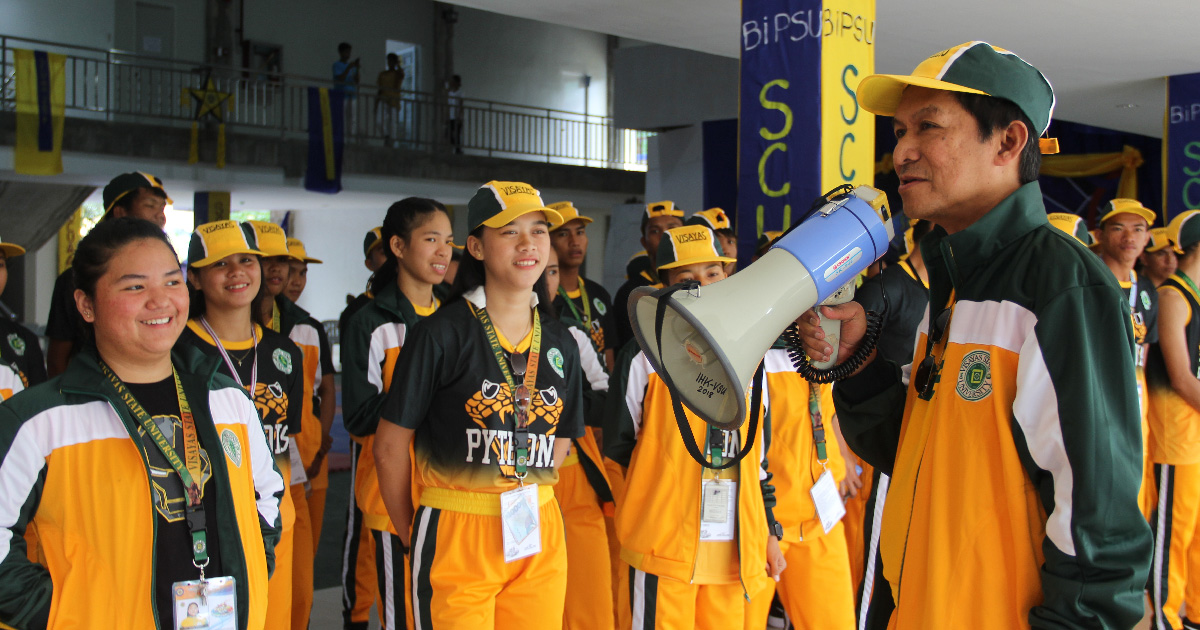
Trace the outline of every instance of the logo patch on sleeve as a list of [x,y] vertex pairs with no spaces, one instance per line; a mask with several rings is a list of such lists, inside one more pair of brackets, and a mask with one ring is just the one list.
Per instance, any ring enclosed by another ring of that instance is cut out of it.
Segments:
[[564,359],[560,350],[556,347],[550,349],[547,353],[547,359],[550,365],[560,378],[565,378],[564,373]]
[[1144,310],[1149,310],[1151,307],[1151,302],[1149,294],[1145,291],[1140,291],[1140,299]]
[[240,442],[235,434],[232,430],[227,428],[222,431],[220,438],[221,445],[228,458],[235,466],[240,468],[242,460],[242,451]]
[[973,402],[981,400],[992,393],[992,378],[990,364],[990,353],[983,351],[973,351],[965,356],[962,361],[957,381],[956,390],[962,399]]
[[606,315],[607,309],[602,300],[597,297],[593,299],[593,305],[600,316]]
[[24,356],[26,348],[25,341],[16,333],[12,333],[7,336],[7,340],[11,348],[16,352],[18,356]]
[[272,354],[272,359],[276,368],[285,374],[291,374],[293,367],[291,355],[285,350],[281,348],[276,348]]

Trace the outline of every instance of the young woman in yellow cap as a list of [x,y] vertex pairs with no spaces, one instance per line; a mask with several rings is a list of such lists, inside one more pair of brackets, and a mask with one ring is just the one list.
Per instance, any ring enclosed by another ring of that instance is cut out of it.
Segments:
[[[44,382],[47,378],[45,362],[37,335],[15,321],[0,317],[0,386],[0,401],[5,400],[21,390]],[[9,259],[26,253],[23,247],[10,243],[0,242],[0,295],[7,285],[8,273],[7,264]]]
[[352,316],[341,333],[343,423],[359,446],[354,453],[354,501],[362,511],[363,525],[370,531],[375,559],[375,582],[378,588],[380,619],[387,630],[405,627],[407,570],[405,557],[409,523],[393,523],[380,493],[382,462],[378,461],[373,447],[382,407],[393,384],[396,361],[406,353],[413,326],[436,310],[444,298],[437,288],[445,273],[453,242],[452,227],[444,205],[432,199],[411,197],[391,204],[384,219],[381,238],[386,261],[374,273],[369,291],[375,298]]
[[[623,558],[630,566],[622,594],[630,599],[622,609],[619,627],[624,629],[745,628],[746,603],[765,590],[771,577],[778,578],[785,565],[777,540],[769,531],[769,508],[774,502],[765,463],[765,425],[745,458],[738,465],[719,471],[706,468],[691,459],[679,433],[667,387],[642,353],[633,358],[624,387],[609,396],[618,401],[614,427],[605,432],[605,454],[626,467],[625,494],[617,504],[616,523]],[[701,287],[725,279],[724,265],[734,260],[722,255],[712,230],[702,226],[685,226],[666,231],[657,251],[658,270],[665,283],[696,281]],[[735,456],[748,437],[749,422],[737,431],[717,431],[686,410],[687,424],[715,466]]]
[[[382,496],[397,527],[413,524],[411,550],[413,616],[415,628],[484,630],[523,627],[546,629],[562,627],[567,565],[562,515],[552,490],[572,439],[583,435],[582,376],[576,342],[566,328],[543,310],[548,301],[541,278],[550,249],[548,225],[558,214],[545,206],[536,190],[520,182],[488,182],[468,203],[468,238],[452,301],[412,330],[399,360],[374,444]],[[414,516],[414,485],[419,496]]]
[[[192,290],[189,320],[177,344],[182,348],[194,348],[221,361],[219,371],[232,378],[250,394],[260,415],[262,427],[275,457],[275,464],[288,485],[292,484],[294,468],[301,468],[290,436],[302,430],[304,390],[302,368],[304,355],[287,337],[255,322],[255,316],[267,294],[262,288],[261,255],[252,227],[232,221],[219,221],[198,226],[192,235],[188,258],[188,282]],[[293,566],[297,513],[293,493],[288,492],[281,503],[282,534],[276,550],[276,566],[269,583],[267,628],[290,629],[292,621]],[[307,521],[307,506],[302,517]]]

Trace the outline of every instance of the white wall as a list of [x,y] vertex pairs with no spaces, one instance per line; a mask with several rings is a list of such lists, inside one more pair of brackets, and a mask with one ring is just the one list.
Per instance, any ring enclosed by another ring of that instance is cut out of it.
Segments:
[[0,30],[3,34],[104,49],[113,48],[114,23],[115,17],[114,0],[2,0],[0,4]]
[[656,135],[649,140],[648,167],[646,178],[646,203],[664,200],[671,200],[689,216],[696,211],[703,209],[703,141],[702,125],[694,125]]
[[376,210],[339,211],[335,212],[313,210],[295,211],[293,235],[303,241],[310,256],[322,260],[324,264],[309,264],[307,289],[298,304],[320,321],[336,320],[346,305],[345,296],[349,294],[357,295],[365,290],[365,285],[370,275],[364,264],[362,244],[366,232],[382,222],[386,208]]
[[739,82],[739,60],[660,45],[639,45],[622,40],[622,44],[614,53],[614,94],[613,117],[617,126],[635,129],[654,130],[698,123],[707,120],[734,118],[738,116]]
[[173,23],[174,51],[164,51],[164,56],[176,59],[200,63],[204,61],[206,13],[204,0],[115,0],[114,48],[131,52],[138,52],[136,24],[136,5],[140,2],[170,8],[173,13]]
[[607,116],[607,36],[603,34],[486,12],[459,6],[457,10],[460,16],[454,32],[454,69],[462,78],[466,97],[584,113],[584,92],[582,75],[592,76],[588,97],[588,113]]

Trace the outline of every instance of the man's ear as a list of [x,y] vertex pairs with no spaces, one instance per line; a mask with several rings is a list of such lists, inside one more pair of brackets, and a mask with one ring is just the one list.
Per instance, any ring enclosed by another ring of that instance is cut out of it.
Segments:
[[995,160],[996,166],[1003,166],[1015,161],[1019,162],[1022,153],[1030,138],[1030,132],[1023,122],[1013,120],[1005,129],[997,132],[1000,141]]

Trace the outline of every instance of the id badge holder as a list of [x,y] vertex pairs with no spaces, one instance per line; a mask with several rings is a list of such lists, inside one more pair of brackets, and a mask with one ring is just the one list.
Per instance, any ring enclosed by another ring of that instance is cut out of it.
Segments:
[[528,484],[500,494],[504,558],[507,563],[534,555],[541,551],[540,519],[538,485]]
[[172,587],[173,630],[196,629],[219,630],[236,630],[238,622],[236,599],[235,578],[227,576],[199,580],[176,582]]
[[819,518],[826,534],[845,516],[846,512],[840,493],[831,473],[826,469],[809,491]]
[[700,537],[700,541],[730,541],[734,540],[736,518],[735,512],[736,508],[737,482],[730,480],[716,480],[702,480],[702,495]]

